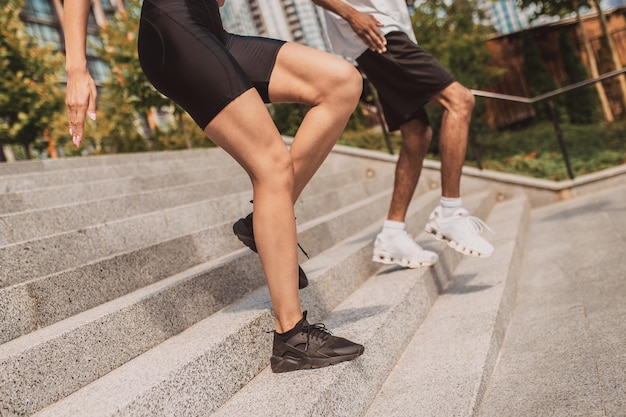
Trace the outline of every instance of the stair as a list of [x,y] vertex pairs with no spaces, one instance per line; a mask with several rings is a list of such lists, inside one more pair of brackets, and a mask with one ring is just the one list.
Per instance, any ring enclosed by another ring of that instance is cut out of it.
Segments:
[[530,208],[527,196],[519,192],[504,193],[486,183],[464,196],[464,206],[494,229],[495,254],[486,260],[464,257],[421,231],[440,194],[436,176],[424,174],[407,215],[407,227],[421,245],[440,254],[440,262],[433,267],[410,270],[371,262],[373,243],[387,212],[393,180],[394,160],[336,147],[296,204],[299,242],[311,257],[299,256],[311,283],[301,293],[301,300],[311,322],[323,321],[331,331],[366,345],[365,354],[353,361],[317,370],[277,374],[268,370],[273,324],[268,294],[258,256],[243,246],[232,234],[232,223],[251,211],[251,188],[245,172],[220,148],[0,164],[0,416],[7,416],[356,416],[475,415],[485,392],[512,313]]

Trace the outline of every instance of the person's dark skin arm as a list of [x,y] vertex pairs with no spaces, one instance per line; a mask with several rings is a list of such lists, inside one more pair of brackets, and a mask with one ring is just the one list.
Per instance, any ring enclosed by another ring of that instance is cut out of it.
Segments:
[[348,22],[353,30],[367,46],[371,50],[381,53],[386,52],[386,39],[380,29],[383,25],[372,16],[358,11],[349,5],[344,3],[340,0],[312,0],[313,3],[323,8],[336,14]]

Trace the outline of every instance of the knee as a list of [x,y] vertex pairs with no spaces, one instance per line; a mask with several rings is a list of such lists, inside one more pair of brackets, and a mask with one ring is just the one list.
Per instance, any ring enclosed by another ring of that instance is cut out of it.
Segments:
[[471,117],[471,115],[475,105],[475,98],[469,89],[461,86],[456,95],[454,101],[456,110],[462,117],[466,118]]
[[454,82],[444,89],[434,100],[434,104],[441,108],[451,116],[454,120],[469,120],[473,111],[475,103],[475,99],[471,91],[459,83],[458,82]]
[[259,157],[260,162],[252,173],[252,179],[254,184],[264,187],[265,190],[269,188],[274,192],[279,193],[284,192],[291,193],[294,185],[294,168],[293,161],[289,152],[285,146],[279,146],[283,149],[277,149]]
[[330,89],[330,94],[332,94],[337,102],[343,103],[352,110],[356,107],[360,98],[362,91],[363,83],[361,75],[357,69],[351,64],[343,60],[337,64],[334,73],[334,82]]

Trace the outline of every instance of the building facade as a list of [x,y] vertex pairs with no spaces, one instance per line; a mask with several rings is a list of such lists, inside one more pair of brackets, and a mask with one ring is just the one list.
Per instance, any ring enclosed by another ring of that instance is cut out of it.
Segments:
[[221,12],[225,29],[231,32],[246,35],[271,37],[304,44],[324,51],[329,49],[323,33],[323,26],[321,12],[310,0],[228,0],[222,8]]

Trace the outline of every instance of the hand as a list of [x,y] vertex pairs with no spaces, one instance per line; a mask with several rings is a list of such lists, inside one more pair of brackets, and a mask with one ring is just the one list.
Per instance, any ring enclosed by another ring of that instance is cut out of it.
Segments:
[[92,120],[96,120],[96,104],[97,92],[94,80],[86,69],[68,72],[68,76],[66,92],[66,104],[70,130],[73,142],[78,147],[80,145],[84,132],[84,124],[86,113]]
[[383,25],[372,16],[366,13],[358,12],[355,9],[347,19],[348,22],[356,34],[361,38],[368,48],[379,53],[383,53],[386,52],[386,39],[380,29]]

